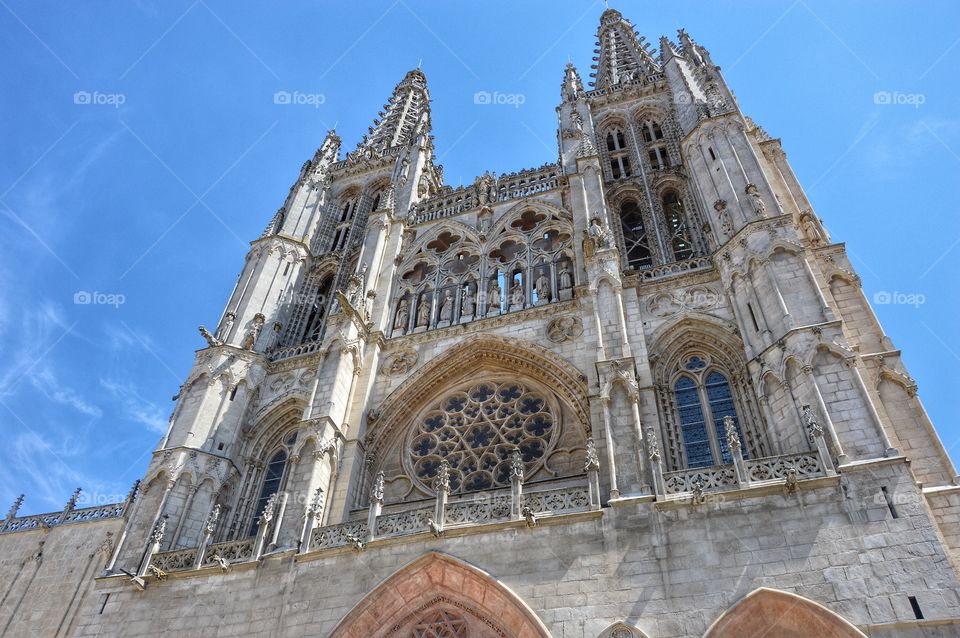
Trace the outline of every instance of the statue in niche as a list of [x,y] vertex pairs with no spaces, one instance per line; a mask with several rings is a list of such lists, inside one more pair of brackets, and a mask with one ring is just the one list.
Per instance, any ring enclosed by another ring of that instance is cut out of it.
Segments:
[[417,312],[417,327],[426,327],[429,323],[431,308],[430,310],[431,296],[429,292],[426,292],[421,295],[419,306]]
[[448,322],[452,319],[453,301],[452,293],[450,290],[446,290],[442,300],[439,315],[439,320]]
[[524,305],[524,292],[522,284],[519,280],[515,280],[510,292],[510,309],[515,310],[522,309]]
[[572,274],[571,274],[568,262],[564,261],[561,266],[560,272],[558,274],[558,287],[561,291],[570,289],[573,285]]
[[244,349],[249,350],[253,350],[260,333],[265,322],[265,318],[263,314],[257,313],[252,320],[252,324],[245,334],[241,346]]
[[463,296],[461,304],[461,316],[471,316],[474,314],[475,304],[475,298],[473,289],[471,285],[467,284],[463,292]]
[[235,314],[232,312],[227,312],[221,325],[216,334],[216,339],[222,342],[226,340],[229,335],[235,320]]
[[813,246],[819,246],[826,243],[826,239],[818,221],[814,217],[809,211],[801,214],[801,229],[804,236]]
[[491,286],[488,292],[488,311],[493,310],[499,311],[501,302],[502,293],[497,279],[492,279]]
[[541,272],[535,281],[535,287],[537,294],[537,303],[538,305],[550,302],[550,281],[542,270]]
[[398,304],[398,306],[395,318],[394,325],[394,330],[405,330],[408,324],[409,318],[409,303],[406,298],[402,298]]
[[599,217],[592,218],[588,233],[590,238],[592,241],[595,249],[598,250],[609,247],[609,231],[601,222]]
[[759,218],[766,218],[766,206],[760,194],[756,185],[752,184],[748,184],[745,191],[755,212]]

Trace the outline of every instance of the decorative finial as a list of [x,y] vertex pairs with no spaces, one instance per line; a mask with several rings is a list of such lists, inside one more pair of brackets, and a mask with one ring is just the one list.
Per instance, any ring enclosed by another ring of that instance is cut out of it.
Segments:
[[16,499],[7,514],[6,520],[10,520],[16,517],[18,511],[22,504],[24,500],[24,494],[20,494]]
[[65,507],[65,511],[72,511],[76,506],[79,496],[81,492],[81,488],[77,487],[68,501]]

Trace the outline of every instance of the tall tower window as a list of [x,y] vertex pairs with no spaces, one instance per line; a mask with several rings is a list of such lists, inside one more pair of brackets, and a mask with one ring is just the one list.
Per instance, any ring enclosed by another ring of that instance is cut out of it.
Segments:
[[685,210],[681,199],[676,191],[666,191],[662,198],[662,203],[666,224],[675,261],[687,260],[694,256],[694,250],[687,224]]
[[286,450],[282,449],[277,451],[267,464],[263,482],[258,499],[252,514],[252,518],[248,532],[248,536],[256,535],[259,522],[259,518],[271,496],[279,492],[283,481],[288,458]]
[[632,176],[629,157],[629,150],[626,144],[624,135],[622,131],[618,129],[613,129],[606,135],[606,145],[610,160],[610,166],[613,179],[619,179]]
[[651,167],[655,170],[662,170],[670,167],[670,160],[662,127],[656,121],[647,121],[642,123],[641,128],[643,137],[647,148],[648,156]]
[[[719,463],[732,464],[732,457],[727,445],[724,419],[728,416],[732,418],[738,434],[742,438],[741,428],[729,383],[725,375],[715,369],[705,373],[705,363],[698,357],[693,357],[686,363],[686,372],[674,384],[676,406],[687,464],[690,468],[710,466]],[[742,456],[747,457],[748,453],[744,447]]]
[[356,211],[357,202],[354,198],[343,203],[339,213],[339,217],[332,247],[333,252],[343,250],[348,238],[352,220]]
[[627,262],[629,267],[639,270],[644,270],[653,266],[653,260],[649,245],[649,241],[642,214],[636,202],[628,201],[621,206],[620,216]]

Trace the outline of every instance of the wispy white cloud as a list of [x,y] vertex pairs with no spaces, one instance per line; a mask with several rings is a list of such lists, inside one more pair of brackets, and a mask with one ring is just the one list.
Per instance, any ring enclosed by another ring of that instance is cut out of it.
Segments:
[[123,413],[134,422],[142,425],[152,432],[162,434],[166,432],[167,426],[167,419],[164,411],[161,407],[145,398],[133,383],[100,378],[100,385],[118,402]]

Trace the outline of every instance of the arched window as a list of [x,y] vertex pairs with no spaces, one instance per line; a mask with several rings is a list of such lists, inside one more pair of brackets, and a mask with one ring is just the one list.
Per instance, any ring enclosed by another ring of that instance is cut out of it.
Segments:
[[412,638],[467,638],[467,624],[463,617],[450,611],[441,610],[430,613],[419,620],[413,627]]
[[279,449],[271,458],[266,467],[259,497],[253,510],[252,517],[248,531],[248,536],[253,536],[257,533],[259,518],[271,496],[279,492],[282,486],[285,476],[288,457],[286,449]]
[[694,250],[686,220],[686,215],[682,201],[676,191],[670,189],[661,198],[666,224],[675,261],[687,260],[694,256]]
[[619,179],[632,176],[629,157],[629,150],[626,144],[624,135],[622,131],[618,129],[613,129],[606,135],[606,145],[610,160],[610,166],[613,179]]
[[628,266],[637,270],[645,270],[653,266],[653,260],[649,245],[649,241],[642,214],[636,202],[627,201],[620,207],[620,217]]
[[[730,416],[742,441],[742,432],[731,389],[727,377],[716,369],[708,370],[703,359],[697,356],[691,356],[684,366],[684,371],[674,384],[675,401],[684,451],[689,468],[733,463],[726,439],[725,417]],[[749,456],[745,446],[741,449],[745,459]]]
[[381,202],[382,196],[381,192],[377,192],[373,199],[372,205],[370,210],[375,211],[379,208]]
[[323,329],[325,313],[327,309],[329,301],[329,294],[333,277],[328,275],[318,288],[310,307],[303,335],[299,342],[304,343],[317,340],[320,338]]
[[651,167],[655,170],[662,170],[670,167],[670,160],[663,131],[660,125],[656,121],[648,120],[641,124],[642,135],[647,148],[648,156]]
[[350,199],[342,203],[339,212],[339,217],[332,247],[333,251],[343,250],[350,232],[351,223],[356,211],[357,199]]

